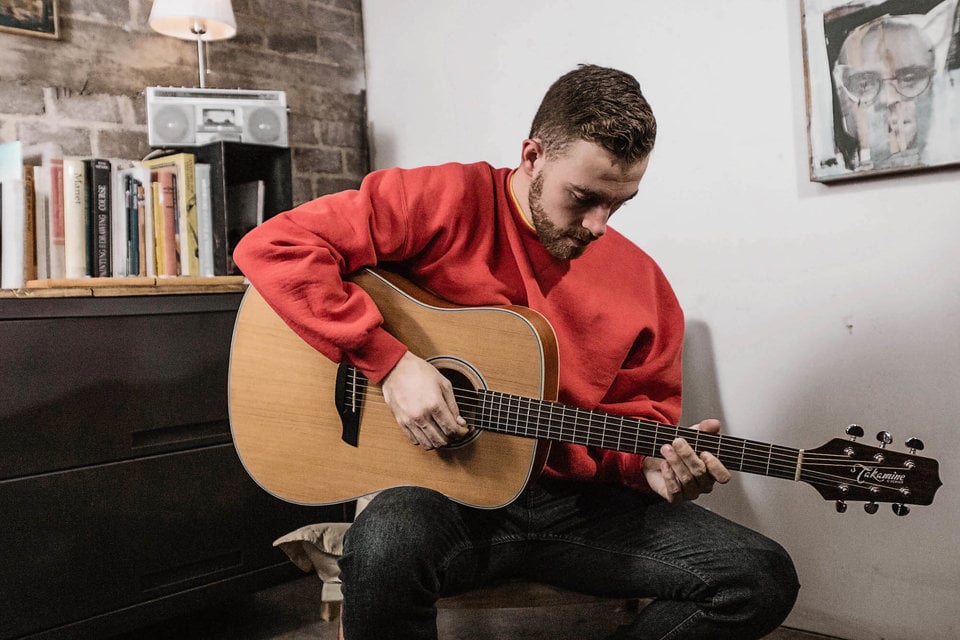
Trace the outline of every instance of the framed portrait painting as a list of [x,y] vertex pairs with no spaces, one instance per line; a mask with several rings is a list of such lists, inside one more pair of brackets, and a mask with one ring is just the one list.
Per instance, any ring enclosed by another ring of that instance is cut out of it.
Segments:
[[960,0],[801,0],[806,90],[810,180],[824,182],[960,164]]
[[59,38],[57,7],[57,0],[0,0],[0,30],[15,33],[55,39]]

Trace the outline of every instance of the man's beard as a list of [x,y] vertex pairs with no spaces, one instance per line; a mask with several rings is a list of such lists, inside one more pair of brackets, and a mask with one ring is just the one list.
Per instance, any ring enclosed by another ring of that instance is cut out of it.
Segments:
[[541,171],[531,182],[529,193],[529,204],[533,224],[539,238],[549,253],[558,259],[567,260],[578,257],[586,250],[587,244],[595,238],[585,229],[572,229],[566,230],[554,224],[547,216],[542,204],[543,172]]

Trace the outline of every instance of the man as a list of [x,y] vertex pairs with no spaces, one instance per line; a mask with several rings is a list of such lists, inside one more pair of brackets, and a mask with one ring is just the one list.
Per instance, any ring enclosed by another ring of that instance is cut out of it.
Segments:
[[933,96],[932,79],[936,71],[933,46],[921,30],[906,17],[882,16],[856,28],[845,38],[834,69],[834,78],[842,115],[843,130],[853,138],[857,147],[849,156],[848,163],[853,170],[883,169],[921,165],[933,113]]
[[[323,197],[266,222],[243,239],[234,256],[255,287],[295,331],[333,361],[349,360],[377,384],[412,446],[433,450],[468,432],[445,378],[380,327],[381,318],[368,296],[341,278],[364,266],[387,263],[432,292],[461,305],[521,304],[545,314],[556,332],[560,355],[560,403],[670,423],[679,419],[683,317],[672,290],[656,264],[629,240],[606,226],[611,215],[636,196],[655,140],[656,121],[633,76],[613,69],[583,65],[561,77],[545,95],[515,170],[497,169],[483,163],[373,172],[358,190]],[[543,475],[507,508],[474,510],[426,489],[406,487],[381,492],[349,528],[341,564],[344,597],[343,624],[346,639],[436,638],[436,598],[512,578],[524,578],[596,595],[655,598],[619,636],[627,638],[759,638],[780,624],[792,607],[798,586],[791,560],[778,545],[688,502],[731,476],[714,455],[696,452],[679,438],[661,449],[662,459],[555,442]],[[708,419],[697,426],[706,432],[718,432],[720,422]]]

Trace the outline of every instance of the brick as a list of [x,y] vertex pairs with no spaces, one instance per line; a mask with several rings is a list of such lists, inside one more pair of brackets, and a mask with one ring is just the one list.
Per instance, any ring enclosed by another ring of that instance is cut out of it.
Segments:
[[361,180],[358,178],[350,178],[326,176],[321,176],[316,179],[315,183],[315,197],[340,192],[346,190],[359,188]]
[[334,149],[304,148],[293,148],[292,153],[293,164],[298,173],[327,173],[338,174],[342,172],[343,164],[342,151]]
[[151,151],[147,141],[147,135],[145,131],[124,130],[102,130],[97,133],[96,154],[101,157],[130,159],[135,160],[143,158]]
[[45,110],[43,88],[22,83],[5,83],[0,83],[0,113],[27,115],[42,115]]
[[89,19],[101,22],[116,24],[125,24],[131,21],[130,5],[128,1],[120,2],[113,0],[86,0],[82,2],[73,2],[70,6],[70,13],[72,18],[80,18]]
[[317,37],[319,57],[323,60],[329,60],[337,63],[345,69],[362,69],[364,61],[362,47],[356,40],[350,40],[337,36],[321,36]]
[[115,96],[104,94],[95,94],[93,95],[72,95],[60,96],[55,99],[53,111],[57,115],[68,119],[92,122],[101,122],[120,123],[121,119]]
[[267,47],[274,52],[283,53],[293,53],[309,55],[315,55],[318,50],[317,37],[315,33],[302,31],[298,32],[289,31],[285,31],[280,33],[274,33],[267,36]]
[[295,140],[299,143],[306,145],[317,145],[320,141],[316,132],[319,124],[318,120],[293,111],[288,116],[288,136],[291,140]]
[[362,36],[359,13],[349,12],[309,3],[303,17],[305,23],[313,25],[319,33],[334,33],[359,40]]
[[307,176],[294,176],[292,182],[292,196],[294,207],[314,199],[314,196],[312,180]]
[[363,128],[359,122],[336,121],[334,122],[327,121],[320,124],[321,132],[321,140],[324,145],[332,146],[347,147],[357,149],[362,149],[366,147],[366,142]]
[[344,161],[344,173],[350,176],[355,176],[360,177],[366,174],[369,169],[367,159],[367,152],[363,149],[345,149],[343,153]]
[[58,125],[54,119],[43,123],[27,122],[19,123],[17,127],[17,138],[25,145],[52,142],[59,144],[65,155],[91,156],[92,151],[89,129],[77,127],[66,127]]

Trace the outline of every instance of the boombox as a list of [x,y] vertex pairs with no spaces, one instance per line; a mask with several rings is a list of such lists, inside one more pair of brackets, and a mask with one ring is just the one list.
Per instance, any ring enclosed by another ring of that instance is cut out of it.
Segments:
[[283,147],[288,147],[286,94],[282,91],[147,87],[146,92],[148,131],[148,142],[151,147],[179,146],[197,146],[220,140]]

